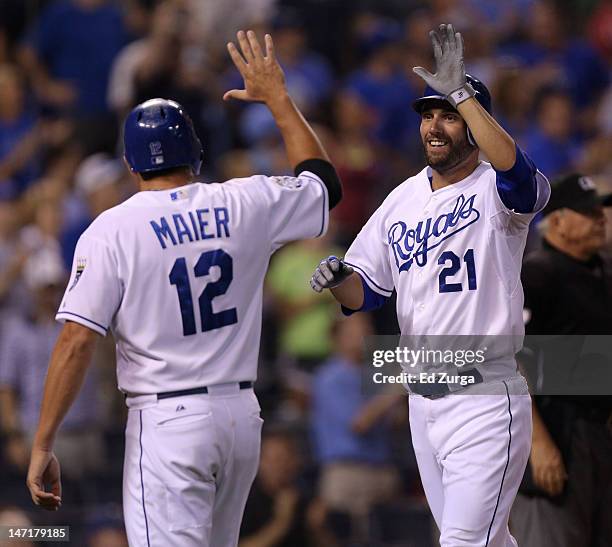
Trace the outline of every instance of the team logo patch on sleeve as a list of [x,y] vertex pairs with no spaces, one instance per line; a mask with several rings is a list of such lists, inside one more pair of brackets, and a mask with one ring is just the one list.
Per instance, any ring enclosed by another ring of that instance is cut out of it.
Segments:
[[86,266],[87,261],[86,258],[77,258],[77,260],[76,271],[74,280],[69,289],[70,292],[77,284]]
[[299,189],[304,184],[299,178],[287,176],[276,176],[272,177],[272,181],[280,186],[285,187],[291,189]]

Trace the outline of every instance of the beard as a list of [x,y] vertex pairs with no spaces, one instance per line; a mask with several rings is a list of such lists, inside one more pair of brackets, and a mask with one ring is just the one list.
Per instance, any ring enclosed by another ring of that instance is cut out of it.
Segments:
[[454,142],[446,135],[442,135],[441,138],[449,143],[448,148],[445,152],[441,152],[433,153],[427,146],[427,138],[422,141],[427,165],[442,175],[452,170],[462,163],[465,159],[469,157],[476,147],[470,144],[466,134],[460,141]]

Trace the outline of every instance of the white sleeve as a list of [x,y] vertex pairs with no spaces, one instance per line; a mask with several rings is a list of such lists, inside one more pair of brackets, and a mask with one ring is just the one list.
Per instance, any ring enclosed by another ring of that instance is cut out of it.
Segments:
[[70,280],[55,320],[62,322],[73,321],[89,328],[105,336],[109,326],[120,304],[122,296],[121,283],[118,277],[118,269],[116,260],[107,244],[100,240],[85,233],[80,238],[76,247]]
[[325,234],[328,226],[329,214],[329,201],[327,189],[321,179],[313,173],[308,171],[303,171],[296,177],[286,176],[266,177],[262,176],[254,177],[250,189],[258,193],[260,199],[264,201],[268,223],[268,231],[273,251],[285,244],[295,240],[315,238]]
[[386,297],[392,295],[394,284],[389,257],[387,237],[384,227],[384,214],[382,205],[371,217],[361,230],[351,245],[344,258],[345,262],[350,265],[357,271],[372,290]]

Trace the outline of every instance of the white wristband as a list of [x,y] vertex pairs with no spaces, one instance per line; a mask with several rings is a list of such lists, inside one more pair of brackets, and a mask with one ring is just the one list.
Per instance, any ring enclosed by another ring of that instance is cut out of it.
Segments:
[[471,85],[467,81],[463,86],[455,90],[448,94],[447,99],[455,109],[459,104],[470,98],[475,96],[475,91]]

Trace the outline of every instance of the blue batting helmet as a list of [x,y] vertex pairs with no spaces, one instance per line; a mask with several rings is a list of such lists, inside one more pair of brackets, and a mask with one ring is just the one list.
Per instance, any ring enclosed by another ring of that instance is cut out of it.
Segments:
[[135,107],[126,118],[124,129],[124,140],[125,156],[131,170],[138,173],[158,171],[182,166],[190,167],[195,175],[199,174],[203,156],[202,145],[195,132],[192,121],[181,105],[174,101],[158,98],[149,100]]
[[[475,98],[488,113],[492,114],[491,97],[490,92],[482,82],[476,78],[466,73],[466,81],[471,84],[475,92]],[[448,106],[445,96],[436,91],[432,88],[427,86],[423,94],[423,96],[415,100],[412,105],[413,109],[419,114],[423,111],[425,104],[432,101],[443,102]]]

